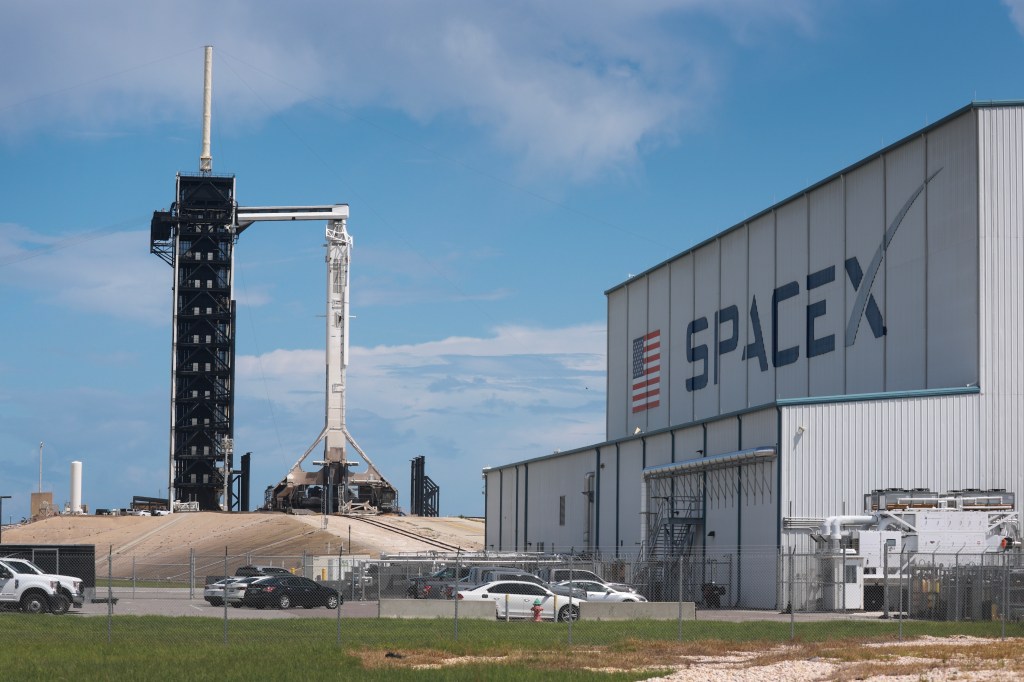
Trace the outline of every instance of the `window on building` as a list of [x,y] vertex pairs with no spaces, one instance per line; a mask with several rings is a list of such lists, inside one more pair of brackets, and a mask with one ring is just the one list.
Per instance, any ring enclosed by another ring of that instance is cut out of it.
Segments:
[[566,518],[566,498],[564,495],[559,497],[559,525],[564,527]]

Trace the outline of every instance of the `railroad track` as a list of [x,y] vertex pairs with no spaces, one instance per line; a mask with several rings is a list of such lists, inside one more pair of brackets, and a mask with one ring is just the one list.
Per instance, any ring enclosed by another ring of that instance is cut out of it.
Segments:
[[391,525],[380,521],[372,517],[357,515],[352,515],[345,518],[354,519],[399,535],[410,538],[435,547],[446,552],[458,552],[462,549],[455,545],[431,538],[425,537],[414,532]]

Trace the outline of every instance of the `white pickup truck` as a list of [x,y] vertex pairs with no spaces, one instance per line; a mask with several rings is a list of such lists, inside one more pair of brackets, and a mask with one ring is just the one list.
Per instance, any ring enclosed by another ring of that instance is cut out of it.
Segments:
[[30,562],[18,559],[0,559],[0,606],[15,606],[28,613],[38,613],[51,612],[59,615],[67,612],[73,603],[80,608],[84,600],[80,579],[71,577],[44,574]]

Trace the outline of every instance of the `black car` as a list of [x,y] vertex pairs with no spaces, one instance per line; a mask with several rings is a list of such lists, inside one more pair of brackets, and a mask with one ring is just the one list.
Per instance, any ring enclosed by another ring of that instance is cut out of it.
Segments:
[[243,577],[281,575],[292,575],[292,572],[287,569],[280,567],[252,565],[247,565],[239,568],[234,572],[233,576]]
[[246,589],[242,601],[243,605],[264,608],[268,606],[285,609],[295,606],[310,608],[321,606],[334,610],[343,602],[343,598],[337,590],[303,577],[291,576],[270,576],[250,585]]

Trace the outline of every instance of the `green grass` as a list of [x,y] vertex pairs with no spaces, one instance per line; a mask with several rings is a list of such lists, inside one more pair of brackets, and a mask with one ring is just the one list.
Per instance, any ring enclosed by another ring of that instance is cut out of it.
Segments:
[[[568,624],[466,620],[459,622],[458,640],[451,620],[343,619],[340,644],[334,619],[230,620],[225,644],[224,620],[206,617],[115,616],[109,623],[106,617],[52,616],[0,613],[0,669],[7,680],[147,679],[232,680],[237,679],[482,680],[640,680],[655,676],[651,669],[612,674],[587,670],[586,665],[600,666],[603,659],[636,662],[649,653],[655,669],[665,669],[666,655],[656,656],[677,643],[678,623],[674,621],[576,622],[572,628],[573,644],[568,644]],[[684,643],[717,649],[765,647],[790,640],[790,623],[755,621],[741,623],[690,621],[683,623]],[[796,639],[802,642],[896,640],[897,622],[829,621],[796,624]],[[903,636],[964,634],[985,637],[1000,637],[1000,623],[941,623],[905,621]],[[421,669],[412,668],[412,663],[433,663],[458,656],[497,657],[501,660]],[[1007,624],[1007,636],[1024,636],[1021,624]],[[388,659],[387,652],[400,653],[404,659]]]

